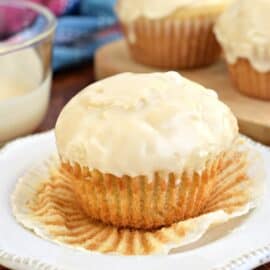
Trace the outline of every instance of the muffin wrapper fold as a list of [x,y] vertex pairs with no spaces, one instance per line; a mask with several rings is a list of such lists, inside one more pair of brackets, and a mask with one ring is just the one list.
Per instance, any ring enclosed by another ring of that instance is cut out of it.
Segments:
[[177,174],[172,173],[166,176],[158,173],[155,174],[153,179],[142,176],[132,178],[126,176],[119,178],[109,174],[103,174],[97,171],[89,172],[87,168],[82,168],[77,165],[71,166],[66,164],[62,165],[61,171],[65,176],[71,180],[71,184],[80,205],[88,216],[99,221],[119,227],[125,227],[141,229],[152,229],[170,225],[175,222],[198,216],[205,211],[206,204],[213,191],[216,190],[220,182],[225,182],[226,179],[221,179],[227,170],[232,170],[234,166],[238,178],[246,178],[246,159],[245,154],[232,151],[222,155],[208,162],[204,171],[200,174],[187,170],[181,173]]
[[248,96],[266,100],[270,100],[270,72],[262,72],[258,71],[252,66],[248,60],[242,58],[237,60],[233,64],[228,62],[228,67],[231,78],[237,90],[242,93]]
[[[174,223],[168,226],[152,230],[143,230],[123,228],[119,228],[96,221],[90,218],[81,207],[73,190],[73,181],[59,170],[60,164],[59,160],[54,158],[41,164],[27,173],[19,180],[12,198],[12,204],[13,212],[18,222],[44,239],[56,242],[61,245],[67,245],[76,249],[108,253],[130,255],[168,254],[172,249],[189,244],[199,239],[213,225],[225,222],[232,218],[246,214],[257,204],[257,200],[260,193],[258,187],[262,177],[257,175],[261,161],[256,157],[257,161],[252,163],[248,170],[248,175],[243,176],[243,171],[232,162],[224,169],[214,190],[209,197],[199,216]],[[185,213],[191,212],[195,213],[195,204],[191,204],[191,200],[186,200]],[[196,196],[191,194],[196,192],[192,190],[184,196],[189,198],[200,197],[198,191]],[[169,187],[171,181],[167,181]]]
[[122,25],[130,51],[132,56],[137,62],[163,69],[179,69],[194,68],[209,65],[216,61],[220,54],[221,49],[220,48],[213,33],[213,26],[216,20],[217,15],[199,16],[195,18],[188,18],[178,19],[169,17],[165,19],[155,20],[151,20],[144,18],[140,18],[133,22],[127,24],[123,23]]

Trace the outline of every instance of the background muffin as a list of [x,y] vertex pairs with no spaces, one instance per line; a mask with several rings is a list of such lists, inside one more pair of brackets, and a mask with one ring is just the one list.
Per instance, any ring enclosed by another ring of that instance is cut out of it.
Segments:
[[160,0],[140,0],[136,1],[130,0],[119,0],[116,9],[124,31],[131,54],[135,60],[141,63],[161,68],[169,69],[190,68],[198,67],[210,64],[216,60],[220,54],[220,48],[213,33],[213,26],[217,18],[230,3],[232,0],[173,0],[168,1]]
[[72,181],[73,188],[84,211],[92,218],[121,227],[147,229],[156,228],[199,215],[217,184],[218,177],[227,163],[239,161],[239,154],[235,149],[235,141],[238,135],[237,121],[228,107],[218,100],[216,93],[186,79],[174,72],[166,73],[138,74],[124,73],[92,84],[72,99],[61,112],[56,125],[56,134],[57,144],[62,163],[62,170]]
[[270,30],[270,0],[238,0],[219,19],[215,28],[215,32],[218,39],[224,50],[231,77],[237,89],[241,92],[250,96],[266,99],[270,99]]

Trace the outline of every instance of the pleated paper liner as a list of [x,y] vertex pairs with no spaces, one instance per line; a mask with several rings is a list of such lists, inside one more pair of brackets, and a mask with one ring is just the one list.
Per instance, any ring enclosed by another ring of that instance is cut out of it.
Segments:
[[170,226],[148,231],[141,230],[121,229],[89,219],[78,203],[71,186],[70,179],[63,175],[59,169],[60,164],[58,159],[54,158],[29,171],[19,180],[12,198],[12,204],[13,212],[18,222],[44,239],[50,240],[62,245],[67,245],[76,249],[115,254],[130,255],[167,254],[171,249],[192,243],[197,240],[213,225],[226,222],[231,219],[248,213],[256,204],[261,179],[258,175],[260,162],[253,157],[253,161],[248,169],[248,174],[244,178],[242,171],[231,162],[220,176],[220,184],[211,195],[203,213],[198,217],[175,223]]
[[221,53],[221,49],[213,33],[213,26],[218,15],[212,15],[199,16],[192,18],[185,18],[183,19],[171,17],[164,19],[152,20],[144,18],[140,18],[133,22],[128,24],[123,23],[123,28],[132,57],[138,62],[144,64],[164,69],[179,69],[200,67],[211,64],[217,60]]
[[267,100],[270,100],[270,72],[260,72],[253,68],[249,61],[245,59],[239,59],[233,64],[228,64],[230,76],[232,80],[235,85],[237,90],[242,93],[249,96]]
[[[237,143],[231,150],[207,162],[205,170],[200,174],[193,171],[186,170],[178,174],[172,173],[168,175],[160,173],[156,173],[152,179],[144,176],[132,177],[126,176],[122,177],[118,177],[108,174],[103,174],[97,171],[90,171],[86,168],[81,167],[77,164],[72,166],[66,164],[62,165],[61,172],[69,179],[72,187],[77,197],[78,202],[88,216],[107,224],[119,227],[126,227],[138,229],[156,229],[164,226],[168,226],[176,222],[199,216],[204,213],[210,196],[218,187],[220,180],[225,184],[226,177],[225,173],[230,170],[235,169],[237,174],[237,179],[246,179],[246,167],[247,165],[246,154],[237,150]],[[225,180],[219,178],[224,176]]]

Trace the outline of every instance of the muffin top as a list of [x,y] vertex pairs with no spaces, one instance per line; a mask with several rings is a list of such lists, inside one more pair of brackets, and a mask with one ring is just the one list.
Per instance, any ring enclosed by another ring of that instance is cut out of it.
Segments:
[[199,8],[204,7],[221,6],[219,5],[226,6],[234,0],[118,0],[116,8],[118,14],[121,20],[125,22],[130,22],[135,20],[140,17],[146,17],[152,19],[156,19],[165,17],[170,15],[176,10],[180,8]]
[[128,175],[132,177],[142,175],[153,176],[155,172],[168,173],[172,172],[179,173],[184,170],[195,170],[199,172],[204,169],[207,160],[215,157],[222,152],[230,148],[238,133],[238,127],[236,119],[228,107],[220,101],[214,91],[206,89],[200,85],[184,78],[175,72],[141,74],[123,73],[97,82],[87,87],[73,98],[63,109],[56,123],[56,138],[58,150],[63,162],[77,163],[90,169],[94,169],[117,176]]
[[228,63],[234,63],[239,58],[247,58],[256,70],[263,72],[270,70],[270,14],[270,0],[238,0],[226,11],[223,14],[219,19],[215,28],[215,32],[217,37],[224,49]]

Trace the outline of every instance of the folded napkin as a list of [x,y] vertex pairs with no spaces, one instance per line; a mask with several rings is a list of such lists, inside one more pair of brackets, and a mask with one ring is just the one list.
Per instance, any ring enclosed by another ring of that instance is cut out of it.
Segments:
[[54,45],[53,56],[53,67],[56,70],[79,63],[92,58],[96,49],[107,42],[114,40],[120,37],[120,33],[116,18],[113,9],[116,0],[46,0],[42,0],[58,17],[58,23]]

